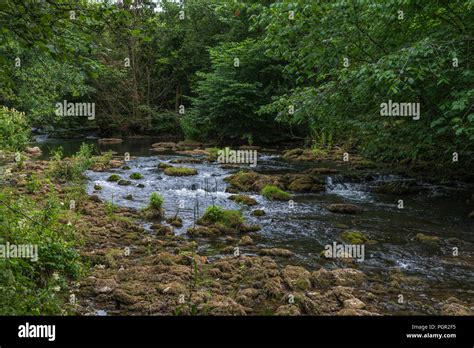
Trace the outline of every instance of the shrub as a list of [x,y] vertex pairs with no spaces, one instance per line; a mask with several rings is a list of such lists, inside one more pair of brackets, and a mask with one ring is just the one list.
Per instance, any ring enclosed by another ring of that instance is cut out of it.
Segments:
[[[81,274],[82,266],[79,255],[75,249],[74,228],[61,222],[70,211],[61,208],[57,195],[50,186],[50,193],[39,203],[24,195],[19,197],[6,189],[0,192],[0,199],[17,211],[10,210],[4,205],[0,205],[0,244],[31,245],[37,248],[37,258],[6,258],[0,262],[0,315],[60,315],[63,307],[63,296],[58,294],[67,290],[68,281],[75,279]],[[36,223],[26,219],[15,211],[27,212]]]
[[52,156],[50,174],[57,179],[63,179],[69,181],[75,181],[83,179],[83,174],[85,170],[89,169],[94,162],[92,155],[93,149],[93,145],[83,143],[77,153],[69,159],[62,159],[63,155],[62,148],[60,147],[54,151]]
[[33,173],[32,175],[27,178],[26,182],[26,186],[27,192],[33,194],[37,192],[41,186],[41,183]]
[[148,208],[157,210],[161,209],[164,202],[164,199],[160,194],[156,193],[152,193],[150,197],[150,201],[148,207]]
[[7,150],[14,151],[22,150],[29,141],[30,133],[30,128],[25,114],[3,106],[0,109],[0,148]]

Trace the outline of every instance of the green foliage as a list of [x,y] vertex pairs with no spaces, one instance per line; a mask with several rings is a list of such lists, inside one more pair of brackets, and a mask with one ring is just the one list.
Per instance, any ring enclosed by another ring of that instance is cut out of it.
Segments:
[[0,149],[4,149],[12,151],[22,150],[29,141],[30,134],[30,130],[27,119],[24,113],[19,112],[14,109],[10,109],[3,106],[0,109]]
[[241,212],[236,210],[226,210],[218,206],[212,205],[207,208],[204,214],[198,223],[211,224],[221,224],[227,227],[236,228],[240,227],[244,223],[244,219]]
[[234,43],[224,43],[210,50],[212,68],[211,72],[202,72],[196,73],[199,79],[194,90],[196,97],[191,98],[193,109],[187,113],[182,121],[183,133],[190,139],[245,140],[250,143],[255,139],[261,140],[271,135],[272,131],[272,117],[256,116],[255,112],[263,105],[269,102],[271,95],[278,90],[278,85],[282,80],[279,64],[275,61],[266,57],[264,53],[265,47],[255,40],[248,39],[242,42]]
[[[143,1],[140,7],[81,1],[75,8],[80,14],[76,20],[70,20],[68,6],[49,1],[3,0],[0,14],[3,41],[0,50],[0,103],[25,112],[26,116],[13,115],[19,120],[10,121],[12,110],[2,109],[0,116],[0,146],[16,150],[26,145],[28,134],[27,123],[50,130],[59,127],[99,127],[103,135],[118,133],[173,134],[195,140],[234,143],[282,142],[289,139],[306,141],[306,145],[322,153],[337,145],[347,151],[358,151],[373,159],[386,161],[427,160],[450,161],[453,152],[458,152],[466,165],[471,165],[474,151],[473,76],[470,60],[472,56],[473,1],[371,1],[243,0],[229,2],[218,0],[186,0],[184,19],[179,17],[184,4],[172,1],[161,2],[160,12],[156,10],[156,1]],[[97,116],[93,121],[83,117],[59,117],[54,114],[55,104],[64,100],[96,103]],[[406,117],[381,117],[380,105],[388,100],[421,104],[421,118],[416,121]]]
[[7,189],[0,191],[0,199],[14,209],[28,215],[33,221],[29,220],[20,214],[7,208],[4,204],[0,204],[0,245],[30,245],[37,248],[37,261],[33,258],[8,258],[0,260],[0,315],[60,315],[63,303],[62,297],[58,295],[67,289],[67,280],[74,279],[80,275],[82,267],[79,256],[73,247],[75,244],[73,227],[62,223],[64,216],[71,213],[60,206],[58,196],[50,185],[50,194],[46,195],[41,205],[24,196],[19,197]]
[[207,208],[203,217],[204,217],[208,220],[215,223],[221,219],[224,213],[224,209],[218,206],[212,205]]
[[290,200],[292,196],[288,193],[282,190],[276,186],[271,185],[267,185],[261,190],[261,194],[266,198],[270,200]]
[[83,143],[81,146],[79,151],[73,156],[67,159],[62,159],[62,148],[60,147],[53,152],[51,162],[49,173],[53,178],[69,181],[79,181],[83,179],[83,174],[94,162],[92,155],[93,145]]
[[37,179],[36,175],[32,174],[28,177],[27,176],[26,185],[27,192],[32,194],[37,193],[37,192],[41,186],[41,182]]
[[[335,143],[346,148],[353,145],[366,154],[374,158],[384,160],[421,159],[442,159],[449,161],[453,150],[462,153],[467,161],[472,161],[474,148],[472,70],[465,58],[473,55],[469,35],[473,30],[472,16],[474,8],[470,2],[454,1],[448,3],[407,1],[401,2],[388,1],[379,3],[338,1],[309,3],[304,0],[285,0],[273,4],[258,16],[256,27],[265,29],[264,41],[272,58],[287,61],[285,69],[298,83],[290,91],[274,98],[273,102],[261,108],[260,113],[277,114],[279,122],[290,122],[315,143],[322,134],[331,135]],[[421,117],[418,122],[406,117],[385,118],[380,116],[380,104],[389,101],[421,103]],[[291,20],[287,13],[294,10],[295,18]],[[289,105],[294,107],[294,114],[288,114]],[[402,20],[399,11],[404,11]]]
[[149,203],[148,208],[152,209],[159,210],[161,209],[164,202],[164,198],[159,194],[154,192],[154,193],[151,194]]

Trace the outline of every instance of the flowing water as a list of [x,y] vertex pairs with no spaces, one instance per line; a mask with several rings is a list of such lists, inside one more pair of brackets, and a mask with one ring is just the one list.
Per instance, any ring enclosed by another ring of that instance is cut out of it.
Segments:
[[[419,183],[423,189],[420,194],[400,197],[377,193],[373,189],[381,182],[410,179],[387,173],[370,172],[361,179],[355,180],[350,176],[344,176],[344,168],[339,168],[342,174],[325,175],[326,191],[315,194],[294,194],[294,208],[287,202],[268,201],[260,195],[248,193],[260,203],[254,207],[243,207],[228,199],[224,178],[237,170],[223,169],[218,164],[183,164],[182,166],[197,168],[199,175],[183,177],[166,176],[156,166],[161,162],[166,162],[182,156],[175,154],[157,155],[150,151],[154,139],[132,139],[116,145],[99,146],[101,151],[112,150],[121,155],[128,151],[133,158],[127,163],[131,170],[118,169],[107,172],[87,172],[89,194],[98,194],[100,198],[124,206],[140,209],[147,205],[151,192],[159,192],[164,198],[167,217],[177,213],[183,220],[184,226],[174,231],[178,234],[186,235],[186,229],[193,226],[196,215],[201,215],[207,206],[214,204],[230,209],[241,209],[249,224],[259,224],[263,229],[251,235],[260,247],[276,247],[288,249],[296,254],[288,263],[304,265],[310,269],[340,267],[345,264],[337,260],[328,261],[320,256],[324,246],[340,240],[339,235],[348,228],[359,231],[378,243],[365,246],[365,260],[357,264],[358,268],[372,275],[383,283],[391,270],[400,269],[408,275],[418,277],[429,285],[422,290],[431,294],[443,294],[443,298],[454,296],[470,303],[473,297],[474,221],[467,217],[471,209],[466,202],[473,192],[472,186],[460,185],[455,188]],[[259,153],[258,164],[254,170],[263,173],[298,173],[309,166],[285,162],[275,153]],[[76,152],[83,140],[65,141],[44,140],[39,144],[45,151],[46,158],[49,151],[60,145],[64,147],[66,155]],[[365,213],[358,215],[333,214],[326,209],[330,203],[353,203],[363,208]],[[134,171],[143,174],[142,180],[131,180],[134,185],[120,186],[106,180],[113,172],[125,179]],[[444,242],[438,247],[429,247],[413,239],[419,233],[437,236]],[[219,241],[203,241],[202,252],[212,257],[219,257],[216,249]],[[263,209],[267,212],[264,217],[255,217],[250,214],[254,208]],[[399,210],[397,203],[400,198],[404,201],[404,208]],[[95,183],[103,187],[101,191],[94,192]],[[453,257],[453,248],[457,248],[459,256]],[[143,188],[136,187],[138,183],[145,184]],[[332,164],[318,164],[323,168]],[[242,253],[251,252],[242,247]]]

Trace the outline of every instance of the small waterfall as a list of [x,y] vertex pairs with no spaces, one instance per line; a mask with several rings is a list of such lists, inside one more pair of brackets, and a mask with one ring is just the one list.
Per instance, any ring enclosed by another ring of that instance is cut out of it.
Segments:
[[362,183],[350,183],[338,182],[334,183],[334,180],[332,176],[326,176],[326,193],[330,194],[334,194],[351,200],[362,201],[372,201],[370,195],[367,191],[366,185]]

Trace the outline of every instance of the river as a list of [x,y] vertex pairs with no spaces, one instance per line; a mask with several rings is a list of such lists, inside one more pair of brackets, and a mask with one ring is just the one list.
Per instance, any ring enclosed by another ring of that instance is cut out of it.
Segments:
[[[295,255],[289,262],[313,269],[321,267],[331,268],[344,266],[344,262],[333,259],[329,261],[319,256],[325,245],[338,241],[341,233],[347,229],[360,231],[376,243],[365,246],[365,259],[356,266],[381,284],[389,280],[393,271],[402,270],[404,274],[422,279],[424,285],[407,287],[406,292],[411,292],[422,298],[440,295],[444,298],[452,296],[472,304],[474,279],[473,259],[474,253],[474,221],[467,216],[471,210],[466,202],[474,191],[472,186],[460,183],[457,187],[436,185],[423,182],[416,183],[423,188],[419,194],[403,196],[403,210],[398,207],[398,196],[378,193],[373,189],[382,182],[412,180],[402,176],[375,170],[367,171],[355,178],[351,176],[349,168],[338,167],[340,174],[325,175],[326,191],[315,194],[294,194],[292,208],[288,202],[270,201],[258,194],[248,193],[260,203],[254,207],[243,207],[228,199],[227,184],[223,179],[238,170],[224,169],[216,163],[182,164],[197,169],[199,174],[195,176],[176,177],[166,176],[157,167],[160,162],[167,162],[183,156],[172,153],[158,155],[149,150],[156,139],[130,139],[120,144],[98,146],[97,139],[86,139],[85,142],[93,143],[102,151],[114,150],[119,156],[128,151],[133,158],[127,163],[131,170],[118,169],[107,172],[87,172],[89,194],[97,194],[101,198],[119,205],[140,209],[146,205],[152,192],[159,192],[164,198],[164,207],[168,216],[178,213],[185,225],[174,232],[186,235],[186,229],[193,226],[197,208],[201,215],[207,206],[214,204],[230,209],[241,209],[248,222],[262,226],[261,231],[252,233],[253,237],[260,247],[277,247],[291,250]],[[298,173],[310,166],[283,161],[277,151],[260,151],[257,167],[252,170],[263,173]],[[74,153],[84,140],[58,140],[44,139],[37,144],[44,150],[43,158],[47,158],[51,150],[62,145],[66,156]],[[326,207],[332,203],[353,203],[363,208],[365,213],[358,215],[331,214]],[[127,179],[131,172],[140,172],[144,178],[133,183],[144,183],[143,189],[135,185],[121,186],[106,180],[113,172]],[[201,239],[200,252],[212,258],[221,257],[218,251],[222,241]],[[435,247],[418,242],[414,237],[420,233],[439,237],[442,243]],[[408,307],[401,309],[389,303],[396,301],[387,297],[387,308],[394,314],[413,314]],[[250,212],[256,208],[265,210],[266,216],[254,217]],[[318,163],[319,167],[331,167],[333,163]],[[95,183],[103,187],[102,191],[94,191]],[[242,247],[241,252],[252,254],[251,250]],[[452,256],[457,249],[458,255]]]

